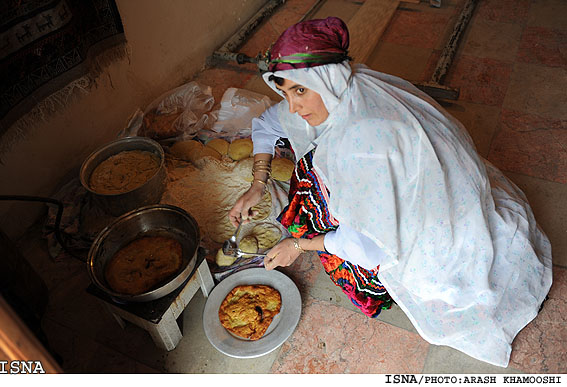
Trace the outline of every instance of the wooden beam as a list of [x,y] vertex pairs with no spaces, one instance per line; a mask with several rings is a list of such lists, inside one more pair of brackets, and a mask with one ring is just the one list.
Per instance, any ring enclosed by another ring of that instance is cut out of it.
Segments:
[[349,29],[350,37],[350,47],[349,52],[354,62],[365,63],[370,56],[391,19],[400,2],[399,0],[366,0],[357,12],[347,24]]
[[11,368],[10,363],[13,361],[19,362],[32,361],[37,361],[41,362],[41,368],[47,373],[62,373],[61,369],[51,356],[39,341],[20,319],[6,301],[0,295],[0,360],[8,362],[3,367],[8,373]]

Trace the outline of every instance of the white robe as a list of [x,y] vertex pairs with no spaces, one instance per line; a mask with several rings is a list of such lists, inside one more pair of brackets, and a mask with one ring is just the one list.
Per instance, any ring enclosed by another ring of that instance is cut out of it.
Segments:
[[[545,234],[539,229],[524,194],[496,168],[478,155],[465,128],[431,98],[402,79],[373,71],[360,64],[353,68],[346,62],[303,69],[287,70],[264,74],[265,81],[278,93],[276,86],[267,79],[271,74],[291,80],[319,93],[329,112],[328,120],[313,128],[296,114],[290,114],[286,100],[278,105],[279,120],[298,158],[316,146],[313,165],[330,191],[329,209],[340,224],[363,234],[386,254],[381,257],[379,278],[397,303],[405,312],[423,338],[433,344],[450,346],[480,360],[502,367],[508,366],[512,342],[517,333],[536,316],[552,282],[551,246]],[[352,262],[364,266],[371,263]]]
[[[324,240],[325,250],[332,254],[336,255],[349,262],[357,262],[357,265],[361,266],[369,270],[374,269],[384,260],[385,254],[372,240],[365,235],[343,224],[338,226],[336,231],[326,232]],[[254,154],[263,153],[274,155],[276,142],[282,137],[287,137],[287,133],[284,130],[279,121],[278,114],[279,107],[276,105],[267,109],[259,117],[252,120],[252,137],[254,148]]]

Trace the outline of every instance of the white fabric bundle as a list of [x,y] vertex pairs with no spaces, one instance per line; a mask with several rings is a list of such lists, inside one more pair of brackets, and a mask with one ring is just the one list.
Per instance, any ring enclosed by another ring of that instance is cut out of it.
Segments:
[[480,360],[505,368],[509,361],[512,340],[520,330],[533,319],[550,288],[552,280],[551,246],[546,236],[538,227],[524,194],[498,170],[478,155],[465,128],[432,99],[404,80],[370,70],[361,64],[351,69],[347,62],[302,69],[287,70],[264,74],[265,81],[278,93],[277,87],[267,79],[272,74],[292,81],[320,93],[329,113],[327,120],[315,128],[296,114],[291,114],[285,100],[279,104],[279,120],[298,158],[316,146],[313,164],[330,191],[330,212],[340,223],[365,235],[387,254],[380,264],[379,277],[393,298],[405,312],[423,338],[433,344],[450,346]]

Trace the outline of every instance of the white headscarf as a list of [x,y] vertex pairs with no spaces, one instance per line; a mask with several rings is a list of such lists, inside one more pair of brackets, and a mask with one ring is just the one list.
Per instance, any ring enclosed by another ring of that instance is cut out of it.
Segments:
[[465,128],[432,99],[409,83],[398,78],[373,71],[360,64],[353,68],[346,62],[308,68],[278,71],[264,74],[264,79],[276,92],[281,93],[269,79],[271,74],[293,81],[319,93],[329,113],[327,120],[316,127],[311,126],[297,114],[290,114],[286,100],[280,102],[279,119],[298,158],[316,147],[313,164],[330,191],[329,210],[340,224],[349,226],[373,240],[389,257],[380,264],[380,279],[423,337],[432,343],[451,346],[481,360],[500,366],[508,365],[512,339],[536,314],[551,285],[551,253],[549,241],[538,228],[523,194],[497,170],[479,157]]

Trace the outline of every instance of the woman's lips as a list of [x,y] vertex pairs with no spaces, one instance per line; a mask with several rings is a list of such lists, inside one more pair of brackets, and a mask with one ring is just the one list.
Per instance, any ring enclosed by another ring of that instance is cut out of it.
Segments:
[[310,116],[310,114],[306,114],[308,115],[304,115],[300,116],[305,120],[308,120]]

